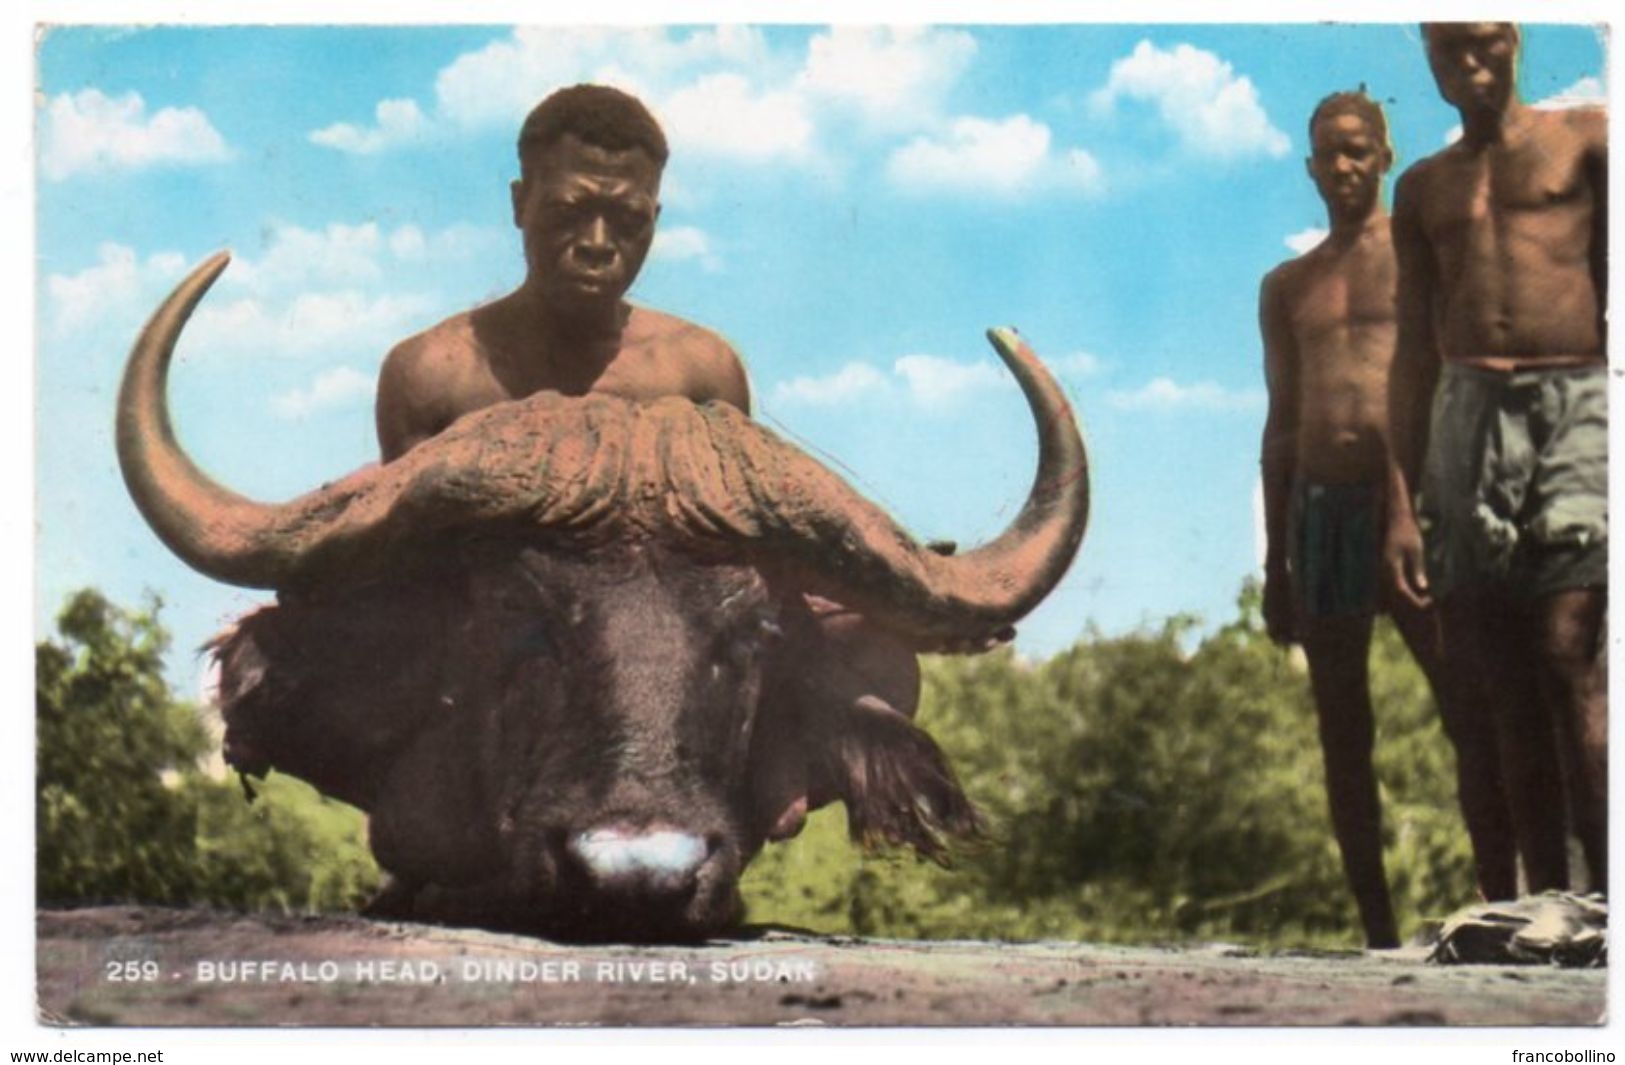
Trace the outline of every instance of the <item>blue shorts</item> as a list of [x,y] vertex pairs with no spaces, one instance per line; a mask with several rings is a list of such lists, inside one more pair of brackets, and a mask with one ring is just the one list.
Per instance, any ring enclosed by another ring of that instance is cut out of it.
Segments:
[[1373,615],[1379,611],[1379,582],[1382,541],[1384,531],[1382,486],[1374,482],[1323,484],[1301,481],[1294,486],[1289,543],[1289,563],[1298,617],[1308,619]]

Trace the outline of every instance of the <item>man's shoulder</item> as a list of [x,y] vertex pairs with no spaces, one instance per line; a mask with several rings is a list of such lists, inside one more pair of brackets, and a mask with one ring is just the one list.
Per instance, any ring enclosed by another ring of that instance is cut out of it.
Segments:
[[437,374],[455,366],[463,365],[478,355],[478,345],[474,335],[473,312],[461,312],[398,342],[385,357],[384,370],[385,375],[414,377],[423,374]]
[[1419,159],[1401,172],[1396,182],[1396,191],[1409,186],[1421,186],[1435,179],[1440,172],[1449,168],[1457,161],[1465,156],[1465,149],[1461,142],[1457,140],[1437,151]]
[[716,331],[676,315],[639,305],[632,305],[626,329],[627,341],[638,346],[677,350],[687,359],[738,361],[739,357],[731,344]]
[[1558,137],[1575,140],[1583,150],[1598,148],[1606,151],[1607,135],[1607,111],[1601,106],[1585,105],[1538,111],[1540,130],[1547,137]]
[[751,406],[748,377],[742,361],[732,345],[715,331],[674,315],[635,305],[627,324],[626,345],[641,350],[645,356],[663,365],[681,380],[680,393],[698,402],[721,400],[749,413]]
[[1394,202],[1396,214],[1421,206],[1421,202],[1440,182],[1440,175],[1460,163],[1466,156],[1465,150],[1459,140],[1430,155],[1421,158],[1403,171],[1396,180],[1394,188]]
[[1261,297],[1267,300],[1286,300],[1295,291],[1304,275],[1312,270],[1322,253],[1324,241],[1305,252],[1279,263],[1265,274],[1261,284]]
[[630,315],[627,326],[628,332],[636,337],[698,344],[710,347],[732,350],[727,341],[716,331],[680,316],[639,304],[632,304],[630,308]]

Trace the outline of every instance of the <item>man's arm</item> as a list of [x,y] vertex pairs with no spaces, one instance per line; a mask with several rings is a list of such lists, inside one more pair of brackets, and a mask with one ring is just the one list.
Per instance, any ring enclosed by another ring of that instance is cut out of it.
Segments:
[[375,408],[375,418],[382,462],[390,462],[439,430],[431,416],[434,395],[425,395],[422,367],[425,352],[420,338],[412,338],[396,346],[386,358],[380,372]]
[[1270,637],[1280,644],[1291,643],[1296,636],[1288,570],[1289,507],[1295,470],[1299,415],[1298,355],[1284,295],[1284,265],[1266,276],[1261,286],[1259,312],[1269,404],[1262,441],[1261,466],[1266,543],[1264,599],[1264,617]]
[[1435,261],[1420,218],[1424,174],[1412,167],[1397,183],[1391,233],[1398,267],[1397,346],[1389,383],[1389,447],[1388,526],[1385,558],[1394,590],[1417,606],[1426,606],[1430,598],[1423,563],[1421,535],[1413,509],[1413,487],[1418,483],[1428,441],[1430,407],[1441,365],[1432,315],[1437,283]]
[[1591,239],[1589,251],[1590,266],[1598,310],[1597,328],[1603,352],[1607,353],[1608,242],[1608,170],[1607,117],[1605,111],[1587,109],[1576,116],[1581,124],[1586,141],[1586,171],[1594,202]]
[[719,401],[732,405],[748,415],[752,414],[751,396],[747,373],[739,355],[725,340],[711,332],[696,328],[700,338],[696,344],[698,357],[691,360],[698,373],[691,386],[690,394],[696,402]]

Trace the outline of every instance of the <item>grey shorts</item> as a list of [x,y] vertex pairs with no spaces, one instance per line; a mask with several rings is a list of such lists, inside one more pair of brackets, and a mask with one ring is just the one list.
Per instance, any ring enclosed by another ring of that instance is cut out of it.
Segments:
[[1505,373],[1445,362],[1432,403],[1430,438],[1418,503],[1430,584],[1437,597],[1465,587],[1489,586],[1530,599],[1569,589],[1607,585],[1607,370],[1602,366]]

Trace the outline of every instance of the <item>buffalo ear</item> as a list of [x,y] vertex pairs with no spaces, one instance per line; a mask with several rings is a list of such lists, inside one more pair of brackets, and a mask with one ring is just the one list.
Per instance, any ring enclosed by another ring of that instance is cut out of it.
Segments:
[[331,601],[288,601],[252,612],[208,645],[219,666],[218,704],[226,727],[226,758],[237,769],[258,777],[273,769],[301,778],[328,795],[369,810],[381,778],[401,750],[435,717],[435,696],[439,689],[436,642],[443,630],[442,612],[424,596],[408,592],[391,595],[359,595]]
[[943,753],[931,737],[881,699],[863,695],[817,727],[815,778],[846,803],[851,839],[867,847],[881,844],[910,846],[923,857],[946,866],[949,852],[944,837],[977,837],[984,831],[983,821],[957,781]]

